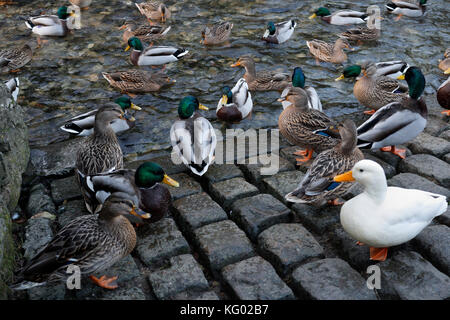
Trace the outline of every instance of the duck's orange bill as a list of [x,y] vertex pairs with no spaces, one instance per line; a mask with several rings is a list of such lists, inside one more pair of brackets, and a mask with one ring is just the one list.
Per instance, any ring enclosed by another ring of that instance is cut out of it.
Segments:
[[355,181],[355,180],[352,175],[352,171],[348,171],[348,172],[342,174],[335,177],[334,176],[334,181],[339,182],[344,182]]
[[134,205],[132,209],[129,213],[135,216],[140,218],[147,219],[151,217],[152,216],[148,213],[135,206]]
[[179,183],[173,179],[168,176],[169,175],[165,174],[162,182],[168,185],[175,187],[179,187]]
[[232,67],[236,67],[241,65],[242,64],[238,61],[230,65]]

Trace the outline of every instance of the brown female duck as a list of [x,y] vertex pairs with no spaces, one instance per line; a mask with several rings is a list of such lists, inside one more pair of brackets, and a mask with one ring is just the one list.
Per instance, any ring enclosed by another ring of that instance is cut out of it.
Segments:
[[[450,75],[449,78],[438,88],[437,93],[437,99],[440,105],[445,109],[449,109],[450,107]],[[450,110],[441,111],[443,115],[444,114],[448,116],[450,116]]]
[[168,76],[161,72],[154,73],[147,71],[135,69],[130,70],[114,72],[110,73],[102,73],[103,77],[107,80],[112,87],[119,89],[122,93],[131,94],[131,95],[139,93],[155,92],[160,90],[167,85],[175,83],[176,81],[169,78]]
[[308,47],[310,52],[316,59],[316,63],[319,64],[319,60],[336,64],[340,64],[347,61],[347,56],[343,49],[345,48],[350,49],[351,48],[347,40],[342,38],[338,38],[334,44],[330,44],[320,40],[315,39],[311,41],[305,41]]

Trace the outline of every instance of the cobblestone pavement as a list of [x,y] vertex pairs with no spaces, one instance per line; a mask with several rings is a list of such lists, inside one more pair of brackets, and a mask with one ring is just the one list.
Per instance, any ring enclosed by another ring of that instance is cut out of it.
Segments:
[[[67,290],[64,283],[55,286],[29,289],[26,294],[17,298],[40,299],[301,299],[450,299],[450,211],[439,217],[418,236],[406,244],[392,248],[386,261],[377,263],[369,261],[369,247],[357,245],[339,225],[339,207],[316,208],[308,205],[285,203],[284,195],[295,188],[305,171],[306,167],[296,168],[292,151],[296,149],[282,141],[280,150],[274,150],[273,154],[279,154],[280,171],[276,175],[266,176],[260,174],[261,165],[244,163],[213,165],[203,177],[193,176],[185,166],[172,164],[169,153],[160,153],[151,160],[162,164],[168,174],[181,183],[179,188],[170,188],[174,200],[170,213],[158,222],[137,228],[138,243],[132,254],[107,271],[108,275],[118,275],[119,290],[109,291],[96,287],[85,278],[81,290]],[[74,177],[70,173],[74,163],[68,158],[64,161],[56,155],[52,167],[40,167],[32,172],[42,175],[40,179],[24,179],[29,196],[25,200],[23,215],[32,216],[27,222],[22,246],[25,260],[49,241],[55,231],[76,216],[87,214]],[[450,126],[433,102],[427,102],[430,109],[428,125],[424,133],[406,145],[409,155],[404,161],[391,154],[375,151],[365,153],[365,157],[380,162],[386,173],[389,185],[426,190],[450,196]],[[381,268],[381,289],[371,290],[366,286],[367,268],[375,264]],[[355,185],[347,199],[361,191],[361,186]],[[128,162],[125,167],[136,168],[140,162]],[[39,164],[39,151],[34,150],[35,162]],[[70,149],[67,144],[57,150]],[[248,156],[255,158],[256,154],[250,152]]]

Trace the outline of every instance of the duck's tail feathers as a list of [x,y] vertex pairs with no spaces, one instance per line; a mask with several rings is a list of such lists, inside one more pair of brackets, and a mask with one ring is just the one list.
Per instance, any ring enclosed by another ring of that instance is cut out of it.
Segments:
[[179,59],[188,53],[190,51],[183,49],[179,49],[174,53],[173,54],[177,59]]
[[81,133],[82,129],[78,126],[72,122],[69,122],[60,127],[61,130],[67,132],[71,134],[73,134],[77,135]]
[[391,12],[395,10],[396,6],[393,2],[390,2],[385,5],[385,6],[388,11]]
[[309,201],[304,200],[298,197],[299,193],[298,194],[298,190],[295,190],[285,195],[285,199],[289,202],[298,203],[309,203]]
[[171,27],[172,26],[168,26],[161,34],[161,35],[165,35],[170,31]]
[[371,149],[372,145],[372,142],[365,141],[360,139],[358,139],[357,142],[357,147],[360,149]]
[[32,29],[34,28],[32,27],[36,27],[35,26],[32,21],[28,18],[20,17],[21,19],[25,20],[25,25],[26,23],[27,28]]

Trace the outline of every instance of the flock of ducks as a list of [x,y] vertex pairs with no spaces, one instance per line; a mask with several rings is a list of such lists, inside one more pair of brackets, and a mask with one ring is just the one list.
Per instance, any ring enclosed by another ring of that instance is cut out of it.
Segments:
[[[447,207],[446,197],[424,191],[387,187],[384,171],[376,162],[365,159],[360,149],[381,149],[405,158],[405,151],[395,147],[413,139],[423,131],[427,122],[427,106],[421,96],[425,87],[425,78],[420,69],[401,61],[377,62],[367,61],[360,65],[347,66],[338,80],[356,77],[353,92],[358,101],[369,109],[370,118],[358,127],[349,118],[338,124],[323,112],[319,96],[313,87],[306,86],[306,77],[301,68],[297,66],[291,75],[271,70],[257,70],[252,56],[244,55],[230,66],[245,68],[245,73],[232,88],[224,86],[216,110],[217,119],[233,124],[251,118],[253,104],[251,91],[279,91],[283,109],[277,122],[283,138],[302,149],[295,152],[299,165],[308,162],[317,154],[297,188],[285,196],[287,201],[317,205],[342,204],[339,200],[351,187],[350,181],[357,181],[365,187],[363,193],[346,202],[341,208],[341,222],[344,228],[358,243],[370,246],[370,259],[385,261],[388,247],[401,244],[413,238]],[[87,209],[92,214],[76,218],[58,232],[54,239],[22,268],[15,288],[20,289],[60,280],[66,277],[65,268],[70,264],[78,265],[83,275],[105,269],[132,251],[136,243],[136,234],[131,222],[138,225],[158,221],[168,212],[171,202],[170,191],[164,184],[177,188],[179,184],[165,173],[161,165],[147,161],[134,170],[123,168],[123,155],[116,134],[134,127],[135,119],[128,110],[141,110],[129,99],[135,94],[157,91],[173,81],[161,72],[151,72],[137,68],[130,70],[102,74],[111,86],[127,94],[96,110],[79,115],[61,126],[61,130],[77,136],[85,136],[77,153],[76,175]],[[170,129],[170,139],[174,151],[195,175],[203,176],[213,161],[217,139],[212,125],[198,110],[209,110],[193,96],[185,96],[178,105],[178,117]],[[164,3],[145,2],[135,5],[150,24],[126,21],[120,28],[130,51],[130,62],[136,66],[156,66],[178,61],[190,51],[176,47],[153,45],[153,41],[161,41],[170,30],[170,26],[157,25],[155,21],[165,22],[173,16]],[[350,41],[373,41],[380,37],[380,30],[365,26],[348,29],[332,44],[315,39],[306,42],[311,54],[318,61],[341,64],[348,60],[344,49],[351,49]],[[46,15],[27,18],[25,23],[37,36],[65,36],[69,31],[67,20],[73,14],[64,6],[53,16]],[[330,25],[348,25],[366,23],[372,17],[359,11],[343,10],[332,13],[327,8],[319,7],[309,19],[317,17]],[[0,51],[0,66],[7,72],[15,72],[31,61],[32,51],[28,44],[21,48]],[[279,23],[269,22],[261,39],[275,45],[289,41],[297,24],[293,19]],[[200,42],[206,46],[228,42],[234,23],[220,22],[203,29]],[[424,15],[426,0],[390,1],[386,6],[388,12],[401,16],[416,17]],[[438,90],[437,99],[444,108],[449,108],[450,88],[448,79]],[[117,288],[116,277],[90,277],[95,283],[107,289]],[[438,68],[450,75],[450,52],[448,48]],[[17,100],[18,77],[6,83]],[[91,0],[70,0],[74,4],[84,9],[91,4]],[[403,78],[408,85],[400,83]]]

